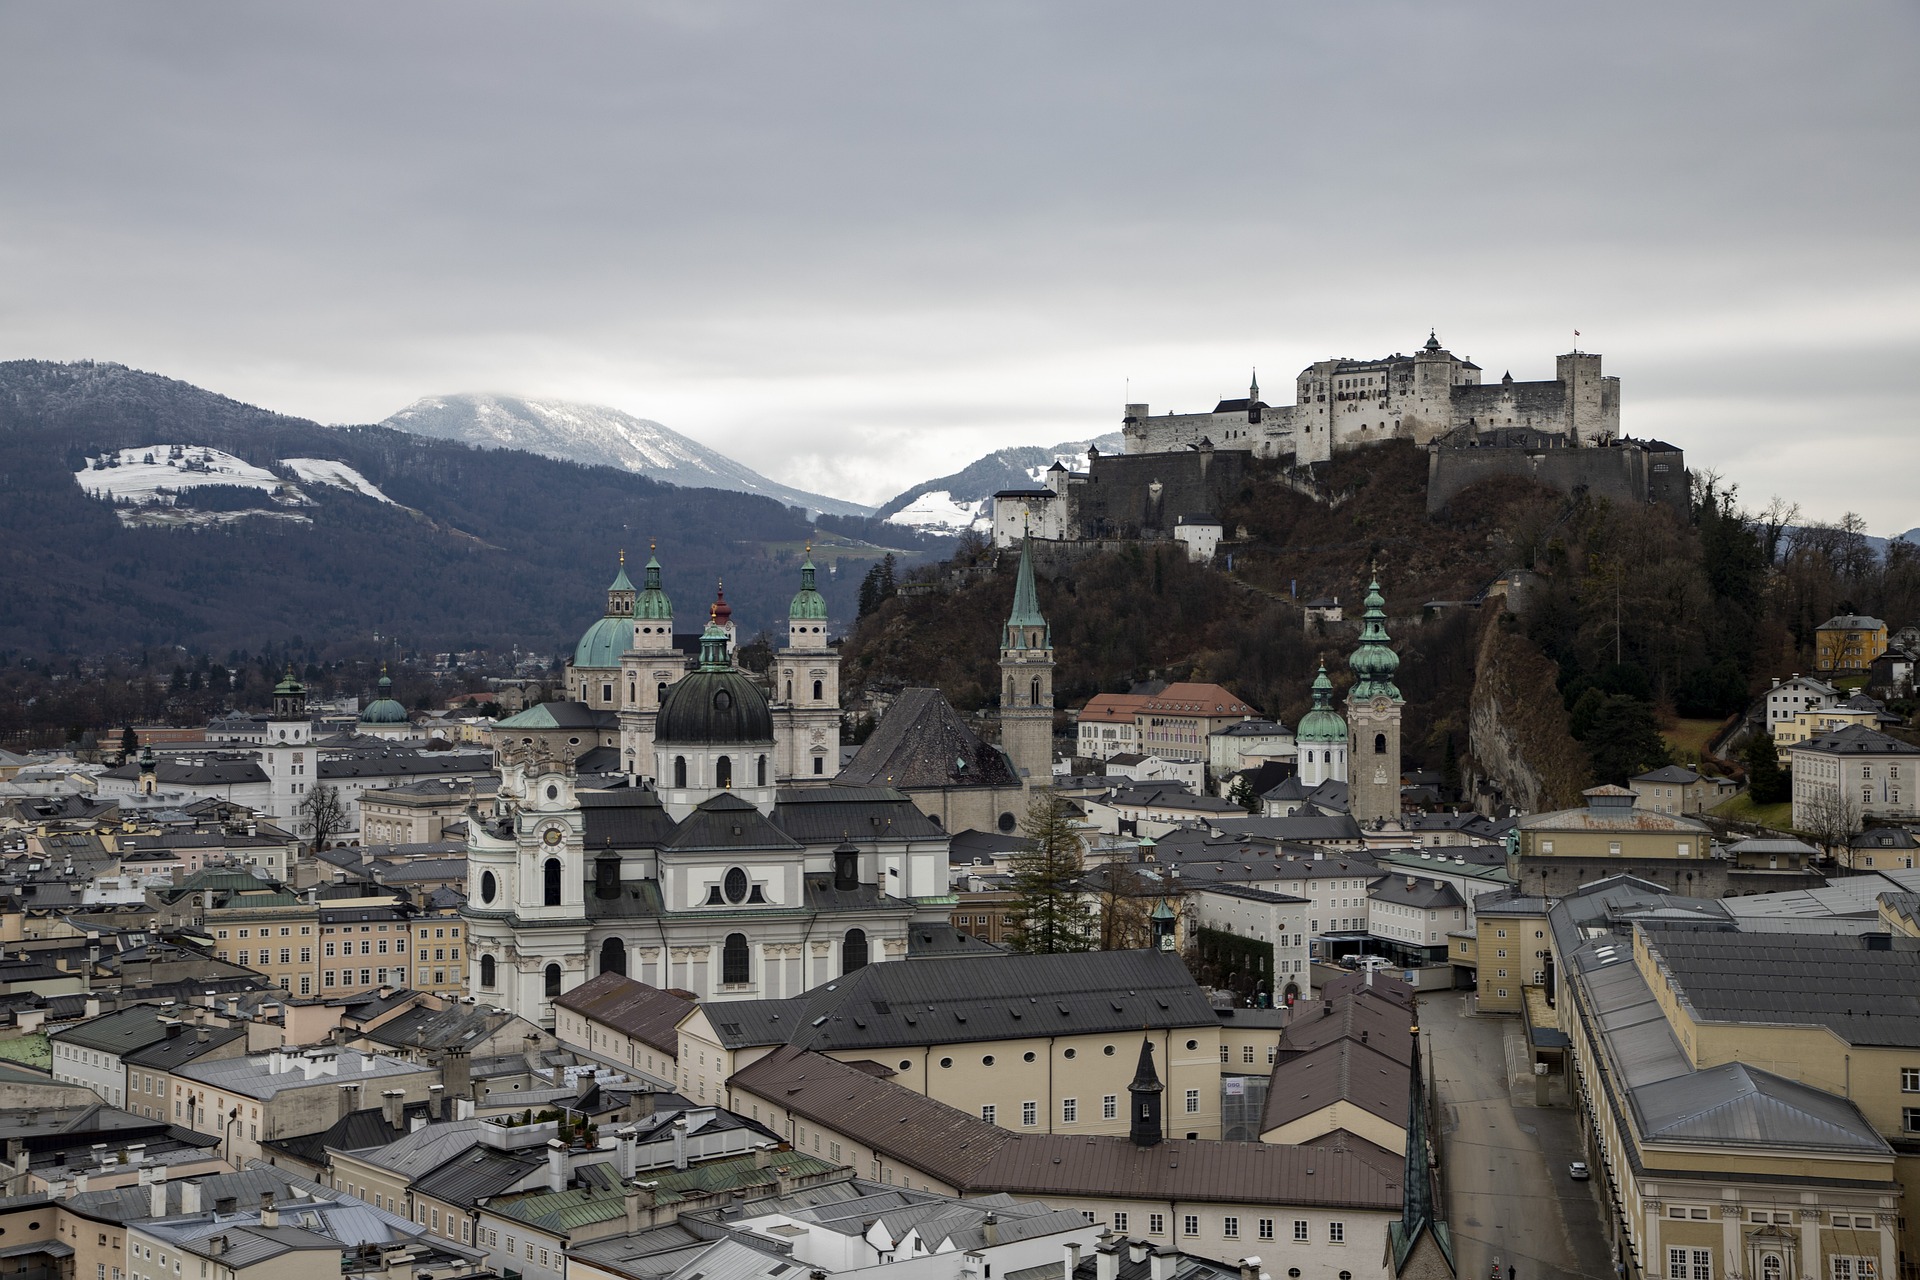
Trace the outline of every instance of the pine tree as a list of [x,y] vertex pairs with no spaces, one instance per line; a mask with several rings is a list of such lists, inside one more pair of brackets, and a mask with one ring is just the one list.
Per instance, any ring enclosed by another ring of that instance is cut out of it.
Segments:
[[1017,897],[1010,910],[1008,942],[1014,950],[1031,954],[1093,950],[1097,929],[1088,906],[1080,897],[1078,880],[1083,868],[1083,839],[1074,824],[1066,801],[1050,788],[1035,791],[1021,826],[1031,847],[1012,861],[1012,885]]
[[1238,776],[1229,789],[1226,798],[1231,802],[1246,810],[1250,815],[1259,816],[1262,806],[1259,797],[1255,795],[1245,775]]
[[1750,799],[1754,805],[1768,805],[1780,803],[1791,797],[1790,776],[1780,767],[1777,745],[1770,733],[1756,732],[1750,736],[1743,750],[1743,761],[1747,769]]

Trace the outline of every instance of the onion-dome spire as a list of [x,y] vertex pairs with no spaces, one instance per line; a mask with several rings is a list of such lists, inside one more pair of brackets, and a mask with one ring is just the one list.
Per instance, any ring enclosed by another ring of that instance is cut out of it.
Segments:
[[723,627],[727,626],[731,620],[733,611],[730,605],[726,602],[724,595],[724,582],[717,580],[717,589],[716,598],[710,607],[710,623]]
[[827,616],[826,601],[816,588],[815,567],[811,559],[811,547],[809,542],[801,569],[801,590],[793,597],[790,607],[790,620],[823,621]]
[[662,587],[661,567],[655,553],[655,545],[650,543],[650,552],[643,576],[643,587],[635,601],[634,614],[637,618],[649,621],[672,621],[672,605]]
[[1333,687],[1323,660],[1312,686],[1312,708],[1302,717],[1296,733],[1297,742],[1311,742],[1344,743],[1348,735],[1345,721],[1332,707]]
[[1385,602],[1375,573],[1371,580],[1365,602],[1360,644],[1349,658],[1349,665],[1357,680],[1350,697],[1366,700],[1380,695],[1398,703],[1404,699],[1393,681],[1400,659],[1390,646],[1390,637],[1386,629]]
[[698,671],[725,671],[731,669],[732,663],[729,655],[727,633],[717,615],[718,605],[716,604],[709,622],[701,636]]

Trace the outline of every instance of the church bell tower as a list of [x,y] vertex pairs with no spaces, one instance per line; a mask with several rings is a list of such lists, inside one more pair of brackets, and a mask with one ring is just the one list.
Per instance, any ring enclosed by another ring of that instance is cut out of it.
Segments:
[[1054,659],[1050,628],[1039,608],[1031,561],[1030,536],[1023,539],[1014,599],[1003,633],[1001,652],[1001,746],[1022,778],[1026,791],[1051,785],[1052,763]]
[[1401,722],[1404,699],[1392,679],[1400,663],[1385,626],[1384,598],[1375,574],[1366,596],[1360,644],[1348,662],[1356,680],[1347,697],[1347,718],[1349,729],[1348,777],[1351,815],[1362,827],[1400,820]]
[[839,652],[828,644],[826,602],[816,586],[816,573],[809,546],[801,568],[801,587],[790,604],[788,644],[778,652],[773,697],[777,733],[776,764],[778,778],[800,782],[822,782],[838,774],[840,738]]

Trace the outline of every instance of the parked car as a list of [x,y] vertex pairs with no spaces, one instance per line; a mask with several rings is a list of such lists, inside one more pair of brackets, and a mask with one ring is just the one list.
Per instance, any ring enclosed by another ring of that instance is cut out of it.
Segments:
[[1590,1171],[1588,1166],[1585,1162],[1575,1161],[1570,1163],[1568,1170],[1569,1176],[1572,1180],[1581,1181],[1590,1180]]

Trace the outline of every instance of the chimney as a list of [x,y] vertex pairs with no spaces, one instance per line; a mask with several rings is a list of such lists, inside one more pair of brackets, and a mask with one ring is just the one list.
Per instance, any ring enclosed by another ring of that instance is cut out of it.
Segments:
[[1333,1010],[1333,1003],[1330,998],[1323,1001],[1323,1007],[1322,1014],[1323,1018],[1332,1016]]
[[183,1214],[196,1215],[202,1212],[201,1187],[198,1182],[188,1181],[181,1184],[181,1202],[180,1209]]
[[632,1235],[652,1225],[652,1211],[655,1201],[654,1189],[657,1184],[649,1181],[632,1183],[624,1192],[624,1205],[627,1234]]
[[442,1056],[440,1066],[448,1097],[457,1098],[473,1098],[470,1058],[464,1048],[449,1048]]
[[1254,1256],[1238,1260],[1241,1280],[1259,1280],[1261,1261],[1260,1257]]
[[1145,1240],[1130,1240],[1125,1242],[1130,1262],[1136,1265],[1145,1262],[1150,1246]]
[[383,1116],[387,1124],[396,1130],[404,1129],[404,1110],[405,1092],[398,1089],[382,1091],[382,1108]]
[[547,1155],[548,1189],[555,1194],[566,1190],[567,1180],[566,1144],[556,1138],[546,1143]]
[[637,1173],[637,1130],[631,1126],[617,1130],[617,1166],[619,1175],[623,1183],[631,1180]]
[[98,997],[88,996],[84,1002],[84,1018],[90,1020],[98,1018],[101,1014],[101,1002]]
[[643,1088],[629,1095],[630,1114],[636,1119],[649,1117],[654,1114],[656,1107],[656,1099],[654,1091],[650,1088]]
[[264,1229],[276,1229],[279,1225],[279,1216],[278,1211],[274,1204],[274,1198],[272,1192],[262,1192],[260,1197],[259,1224]]
[[357,1082],[339,1084],[340,1109],[338,1118],[342,1119],[358,1110],[359,1092],[361,1087]]
[[223,1196],[215,1198],[214,1210],[217,1215],[231,1215],[237,1212],[238,1198],[234,1196]]
[[996,1247],[999,1242],[999,1225],[997,1216],[993,1211],[989,1210],[984,1217],[981,1224],[985,1241],[986,1247]]
[[162,1181],[149,1185],[149,1216],[153,1218],[161,1218],[167,1216],[167,1184]]
[[[126,1149],[127,1155],[127,1163],[134,1166],[139,1166],[143,1164],[145,1157],[146,1143],[129,1144]],[[164,1172],[160,1175],[164,1178]]]
[[447,1119],[445,1086],[441,1084],[434,1084],[429,1086],[429,1113],[432,1119],[443,1121]]
[[1123,1242],[1115,1241],[1097,1245],[1095,1250],[1096,1280],[1117,1280],[1120,1250]]
[[1365,967],[1364,980],[1364,985],[1370,989],[1374,984],[1374,978],[1376,966],[1369,965]]
[[[675,1169],[684,1171],[688,1166],[688,1158],[687,1143],[688,1127],[685,1116],[677,1117],[672,1124],[672,1139],[673,1161]],[[758,1167],[765,1167],[764,1161],[756,1161]]]
[[210,1238],[208,1243],[211,1253],[216,1257],[224,1255],[228,1246],[228,1236],[221,1234]]
[[1149,1258],[1150,1272],[1150,1280],[1173,1280],[1180,1256],[1177,1250],[1164,1246],[1154,1248]]
[[1081,1245],[1077,1242],[1072,1242],[1064,1245],[1063,1274],[1062,1280],[1075,1280],[1075,1274],[1080,1263]]

